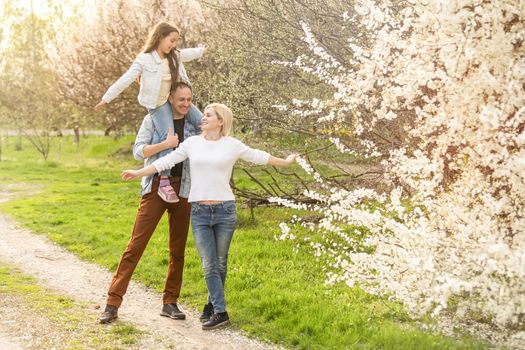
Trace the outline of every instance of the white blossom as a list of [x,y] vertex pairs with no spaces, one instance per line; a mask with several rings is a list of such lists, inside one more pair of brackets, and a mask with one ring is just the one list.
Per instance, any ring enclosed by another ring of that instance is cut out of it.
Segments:
[[[332,98],[325,101],[293,101],[294,108],[324,116],[319,121],[339,130],[344,129],[358,139],[367,157],[384,157],[385,177],[409,190],[396,187],[388,193],[378,193],[370,189],[347,190],[325,185],[317,192],[310,191],[303,193],[319,203],[308,208],[323,217],[318,223],[310,224],[307,232],[323,233],[324,239],[308,241],[316,257],[325,261],[327,268],[327,283],[358,284],[370,293],[385,295],[404,303],[414,317],[428,314],[437,317],[444,311],[455,312],[447,306],[451,297],[455,296],[457,315],[464,317],[476,314],[483,314],[499,329],[516,330],[523,326],[525,310],[525,85],[524,41],[525,37],[525,9],[523,1],[432,0],[402,2],[400,11],[394,12],[389,1],[357,0],[354,8],[356,16],[343,15],[346,24],[368,32],[369,44],[363,46],[354,38],[348,38],[349,48],[353,54],[351,69],[340,64],[318,45],[307,25],[302,24],[310,53],[290,64],[316,76],[336,90]],[[400,118],[399,110],[406,111],[401,121],[409,136],[383,156],[374,141],[365,137],[380,120],[393,122]],[[352,114],[352,124],[342,124],[337,118],[340,108]],[[316,178],[322,178],[303,158],[297,160],[305,171]],[[343,154],[352,153],[336,136],[329,138]],[[319,106],[330,109],[330,117],[318,111]],[[519,342],[524,334],[517,332],[512,339]],[[275,200],[293,208],[298,204]],[[364,118],[360,111],[365,111],[374,118]]]

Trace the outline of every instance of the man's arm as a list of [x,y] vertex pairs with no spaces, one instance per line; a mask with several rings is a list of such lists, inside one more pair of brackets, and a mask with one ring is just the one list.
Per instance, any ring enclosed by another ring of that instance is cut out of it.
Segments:
[[148,158],[158,153],[167,149],[171,149],[175,148],[179,144],[178,135],[174,133],[173,128],[168,128],[167,138],[163,141],[159,143],[151,145],[145,145],[143,149],[144,158]]
[[133,146],[133,152],[134,158],[138,160],[142,160],[160,152],[166,149],[176,147],[178,144],[178,137],[175,139],[172,131],[168,130],[168,135],[167,139],[159,143],[155,144],[151,144],[154,132],[154,126],[150,115],[147,115],[144,119],[138,132],[136,138],[135,142]]

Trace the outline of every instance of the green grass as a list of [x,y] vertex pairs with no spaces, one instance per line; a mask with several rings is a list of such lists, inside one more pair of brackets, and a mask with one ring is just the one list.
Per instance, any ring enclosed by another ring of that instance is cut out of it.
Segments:
[[[422,332],[410,321],[400,305],[369,295],[356,287],[352,289],[342,285],[326,286],[323,267],[305,247],[294,252],[295,241],[276,241],[273,237],[279,233],[278,223],[290,217],[293,211],[282,208],[256,208],[256,223],[251,222],[249,210],[239,210],[239,223],[231,246],[226,294],[228,308],[234,328],[240,328],[257,337],[290,347],[302,349],[480,349],[488,345],[471,338],[454,339],[440,335]],[[21,151],[15,151],[13,138],[3,145],[3,160],[0,164],[0,185],[31,184],[39,187],[41,192],[34,196],[13,200],[2,205],[1,210],[8,213],[36,233],[44,234],[86,260],[95,262],[114,271],[130,236],[139,199],[138,194],[140,184],[136,182],[122,182],[119,177],[120,169],[139,164],[130,155],[131,136],[116,141],[110,138],[96,137],[82,138],[80,148],[73,146],[70,138],[62,138],[52,151],[48,162],[43,162],[28,144],[24,143]],[[162,291],[167,265],[167,221],[164,217],[151,240],[133,277],[150,286]],[[206,289],[199,260],[190,233],[187,247],[182,302],[200,309],[206,300]]]
[[[101,327],[97,322],[97,315],[92,311],[88,311],[89,305],[71,299],[58,294],[39,285],[34,278],[25,275],[16,268],[2,263],[0,270],[0,297],[5,298],[9,297],[11,302],[15,303],[20,310],[34,320],[42,317],[49,322],[45,331],[34,334],[31,341],[33,347],[71,349],[117,349],[136,348],[138,338],[143,332],[118,320],[113,326]],[[37,329],[43,325],[36,325]],[[24,321],[17,319],[18,323]],[[24,332],[25,328],[18,331]]]

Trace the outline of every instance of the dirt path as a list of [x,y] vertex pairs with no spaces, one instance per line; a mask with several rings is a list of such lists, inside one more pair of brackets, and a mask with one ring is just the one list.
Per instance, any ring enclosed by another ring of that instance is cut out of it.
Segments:
[[[80,301],[94,305],[105,305],[106,290],[112,278],[110,272],[96,265],[82,261],[71,253],[53,243],[44,237],[20,228],[7,216],[0,214],[0,259],[21,269],[25,274],[35,277],[39,284]],[[212,331],[202,331],[197,312],[181,305],[188,315],[186,321],[178,321],[159,316],[161,299],[161,294],[133,281],[128,290],[125,302],[119,311],[119,318],[150,334],[146,348],[157,349],[164,349],[166,344],[175,344],[175,349],[275,349],[277,348],[251,339],[229,328]],[[10,339],[0,323],[0,349],[20,349],[17,339]],[[0,202],[8,200],[8,193],[0,191]]]
[[2,326],[0,326],[0,349],[18,350],[22,350],[23,349],[20,344],[14,342],[14,340],[12,339],[1,330]]

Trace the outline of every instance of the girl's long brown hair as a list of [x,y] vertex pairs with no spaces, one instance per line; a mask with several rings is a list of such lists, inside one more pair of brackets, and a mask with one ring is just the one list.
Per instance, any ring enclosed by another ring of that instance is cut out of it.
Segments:
[[[165,22],[159,22],[150,32],[148,38],[142,50],[143,53],[149,53],[156,50],[161,40],[169,35],[173,32],[180,34],[180,31],[175,27]],[[171,78],[171,82],[172,88],[178,82],[179,74],[179,63],[178,52],[175,48],[170,51],[169,56],[168,62],[170,70]]]

